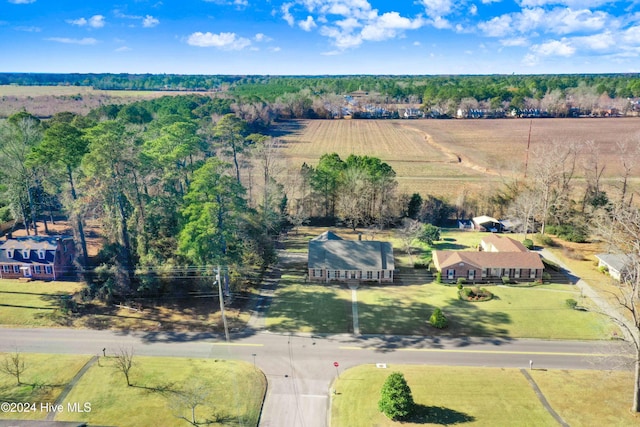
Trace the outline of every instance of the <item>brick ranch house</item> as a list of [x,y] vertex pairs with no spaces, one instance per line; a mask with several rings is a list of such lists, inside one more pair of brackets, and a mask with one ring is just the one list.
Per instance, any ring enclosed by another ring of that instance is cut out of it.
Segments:
[[462,278],[471,281],[481,281],[498,280],[503,277],[522,280],[533,280],[542,279],[544,267],[539,254],[527,250],[521,243],[509,238],[492,234],[484,237],[479,246],[479,251],[475,252],[469,251],[433,251],[433,262],[435,267],[441,274],[443,280],[453,281]]
[[323,282],[328,282],[332,280],[343,281],[355,280],[362,281],[393,282],[394,265],[393,250],[390,242],[353,240],[345,240],[331,231],[327,231],[309,241],[308,262],[308,277],[310,281]]
[[13,279],[22,278],[46,280],[56,280],[70,272],[73,267],[73,261],[75,257],[75,246],[72,238],[63,236],[28,236],[26,237],[9,238],[0,243],[0,278]]

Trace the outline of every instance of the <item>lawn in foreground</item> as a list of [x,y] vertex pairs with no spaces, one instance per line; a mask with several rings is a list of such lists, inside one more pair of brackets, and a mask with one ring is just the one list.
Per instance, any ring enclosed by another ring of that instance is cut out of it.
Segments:
[[248,426],[256,426],[266,390],[266,380],[263,374],[248,363],[229,360],[143,357],[136,356],[131,374],[132,387],[128,387],[122,373],[114,370],[114,357],[100,358],[100,365],[94,364],[79,381],[63,403],[65,409],[68,403],[81,402],[91,402],[91,412],[81,414],[64,412],[56,417],[56,421],[82,420],[92,425],[138,426],[189,425],[186,421],[178,419],[179,414],[190,418],[191,410],[181,403],[175,391],[187,389],[191,386],[197,386],[206,390],[205,404],[196,406],[196,414],[200,420],[215,415],[219,417],[220,422],[209,425],[223,425],[222,422],[237,423]]
[[[558,426],[557,422],[545,410],[522,373],[516,369],[399,365],[389,365],[387,369],[379,369],[372,365],[362,365],[343,372],[335,384],[337,394],[332,397],[331,422],[332,427],[439,425],[530,426]],[[553,409],[571,426],[629,426],[638,425],[640,418],[629,412],[633,379],[633,374],[628,371],[556,370],[537,370],[529,371]],[[400,424],[391,421],[378,411],[377,406],[382,385],[387,376],[394,371],[402,372],[407,380],[418,408],[418,415],[409,422]]]
[[336,284],[312,284],[304,281],[304,277],[297,275],[283,275],[272,301],[267,314],[266,325],[267,329],[275,331],[294,331],[324,333],[344,333],[351,330],[351,292],[342,285]]
[[[497,286],[486,287],[497,297],[487,302],[469,302],[458,299],[457,287],[430,283],[423,285],[399,286],[363,286],[358,289],[358,306],[360,331],[366,334],[483,336],[555,339],[608,339],[620,331],[604,315],[569,309],[566,305],[566,299],[579,299],[579,293],[574,286],[553,284],[524,288]],[[427,319],[438,306],[449,320],[449,328],[441,331],[427,325]]]
[[[90,356],[82,355],[61,355],[20,353],[24,360],[25,370],[21,378],[22,385],[17,385],[16,378],[0,372],[0,402],[7,402],[36,403],[36,412],[14,413],[0,412],[0,419],[43,419],[48,415],[40,410],[40,403],[53,403],[65,387],[90,358]],[[0,353],[0,364],[4,361],[8,353]]]
[[[443,425],[454,424],[463,425],[510,426],[517,425],[540,426],[552,426],[557,424],[540,403],[534,392],[523,375],[516,369],[417,366],[411,365],[389,365],[387,369],[379,369],[372,365],[363,365],[348,370],[341,374],[335,385],[337,393],[332,399],[331,415],[333,427],[358,427],[406,425]],[[377,410],[377,405],[382,385],[389,374],[396,371],[403,373],[411,389],[415,401],[418,406],[416,416],[407,423],[392,422]]]
[[25,326],[42,327],[58,326],[55,310],[59,307],[60,296],[68,296],[79,290],[83,285],[78,282],[48,281],[21,282],[11,279],[0,279],[0,324]]

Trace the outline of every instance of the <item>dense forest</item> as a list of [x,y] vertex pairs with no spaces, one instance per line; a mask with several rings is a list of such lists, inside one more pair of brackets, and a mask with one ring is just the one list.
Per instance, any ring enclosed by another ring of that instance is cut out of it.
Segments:
[[[444,114],[452,115],[452,111],[463,103],[469,108],[478,107],[494,109],[521,109],[540,108],[548,110],[553,114],[562,114],[561,108],[576,107],[587,111],[600,102],[602,108],[622,110],[628,106],[628,99],[640,98],[640,74],[500,75],[398,76],[223,76],[152,74],[60,74],[0,73],[0,85],[55,85],[88,86],[98,89],[125,90],[165,90],[222,92],[237,103],[250,104],[298,103],[289,114],[324,117],[331,116],[331,109],[339,108],[344,102],[343,96],[359,91],[367,95],[366,104],[411,104]],[[339,114],[333,110],[333,116]],[[621,103],[612,100],[626,101]]]

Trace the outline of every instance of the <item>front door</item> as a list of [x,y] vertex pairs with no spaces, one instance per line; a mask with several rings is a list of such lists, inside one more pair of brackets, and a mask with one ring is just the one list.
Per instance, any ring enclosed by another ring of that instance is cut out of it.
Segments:
[[32,277],[31,267],[27,266],[25,267],[21,267],[21,269],[23,273],[23,277],[27,277],[28,278]]

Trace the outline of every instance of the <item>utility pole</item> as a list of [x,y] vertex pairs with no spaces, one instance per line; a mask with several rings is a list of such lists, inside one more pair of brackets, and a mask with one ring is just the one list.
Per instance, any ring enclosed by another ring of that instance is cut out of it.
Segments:
[[225,334],[226,342],[230,342],[230,338],[228,328],[227,322],[224,309],[224,298],[222,288],[221,280],[221,276],[220,265],[214,270],[215,274],[215,280],[217,281],[219,294],[220,309],[223,322],[224,330]]

